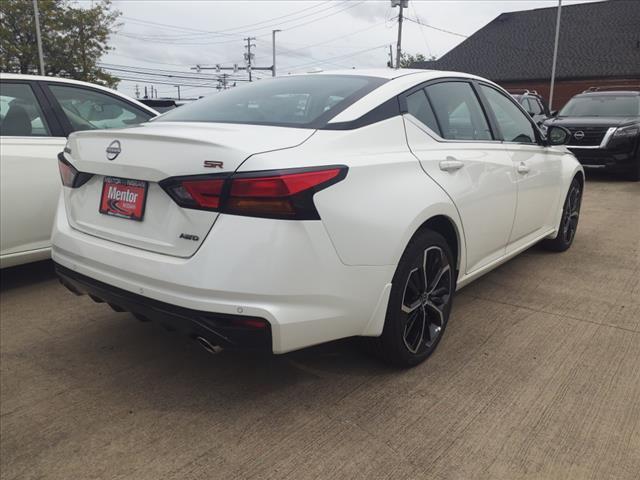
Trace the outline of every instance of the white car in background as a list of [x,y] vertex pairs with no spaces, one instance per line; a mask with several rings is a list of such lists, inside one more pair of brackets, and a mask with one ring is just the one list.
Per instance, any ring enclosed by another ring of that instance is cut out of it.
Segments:
[[12,266],[48,258],[50,254],[50,237],[57,200],[61,189],[57,164],[57,155],[63,148],[70,133],[81,130],[120,128],[144,122],[157,115],[156,111],[116,91],[89,83],[60,78],[2,73],[0,80],[0,268]]
[[126,129],[72,134],[59,160],[64,186],[53,231],[53,257],[59,277],[68,288],[144,320],[157,320],[190,335],[211,352],[221,347],[251,347],[281,353],[340,338],[355,336],[369,337],[386,360],[401,366],[416,365],[434,351],[446,327],[455,291],[538,242],[557,252],[570,248],[577,228],[585,173],[573,155],[561,145],[569,139],[567,129],[550,126],[548,139],[543,137],[529,116],[504,89],[482,78],[453,72],[384,69],[287,76],[243,86],[167,112],[152,122]]

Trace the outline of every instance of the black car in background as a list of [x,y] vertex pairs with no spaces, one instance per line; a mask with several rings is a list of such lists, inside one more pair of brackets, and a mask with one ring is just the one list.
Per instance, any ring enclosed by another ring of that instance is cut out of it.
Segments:
[[571,98],[552,120],[547,121],[545,125],[559,125],[568,129],[573,136],[567,146],[585,168],[596,169],[605,169],[623,173],[631,180],[640,180],[640,85],[632,90],[622,90],[620,86],[613,90],[607,91],[597,88],[592,88]]
[[537,125],[542,126],[546,120],[548,120],[551,116],[548,106],[542,97],[534,90],[531,91],[527,90],[510,90],[508,91],[511,95],[524,109],[532,118]]

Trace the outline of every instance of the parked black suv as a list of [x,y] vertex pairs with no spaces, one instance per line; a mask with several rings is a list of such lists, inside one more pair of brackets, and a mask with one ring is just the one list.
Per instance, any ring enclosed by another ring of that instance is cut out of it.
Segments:
[[551,116],[548,106],[542,97],[534,90],[531,91],[527,90],[507,90],[511,95],[529,114],[537,125],[542,126],[546,120],[548,120]]
[[618,86],[616,90],[608,91],[594,87],[573,97],[558,113],[554,118],[546,122],[546,125],[559,125],[567,128],[573,134],[568,146],[585,168],[604,169],[626,173],[631,180],[640,180],[640,85],[632,90],[623,90]]

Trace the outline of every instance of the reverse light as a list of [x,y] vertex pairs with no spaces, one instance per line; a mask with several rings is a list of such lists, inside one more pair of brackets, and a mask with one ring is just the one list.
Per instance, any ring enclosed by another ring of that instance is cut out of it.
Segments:
[[321,168],[284,170],[244,173],[233,175],[224,174],[170,178],[159,183],[178,205],[187,208],[222,212],[230,214],[269,218],[311,220],[320,218],[313,202],[313,194],[341,180],[346,176],[347,168],[342,165]]

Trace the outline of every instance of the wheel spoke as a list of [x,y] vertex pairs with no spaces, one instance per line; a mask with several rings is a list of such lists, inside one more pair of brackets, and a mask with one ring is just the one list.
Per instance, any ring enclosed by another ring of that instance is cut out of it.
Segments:
[[416,353],[424,342],[424,338],[426,322],[426,315],[424,309],[422,308],[413,313],[408,319],[404,329],[403,338],[405,345],[411,353]]
[[421,260],[421,265],[410,271],[404,288],[401,310],[405,314],[404,319],[403,340],[407,349],[415,355],[424,346],[429,347],[437,340],[444,326],[446,309],[452,293],[452,271],[447,257],[442,249],[437,246],[431,246],[424,250]]

